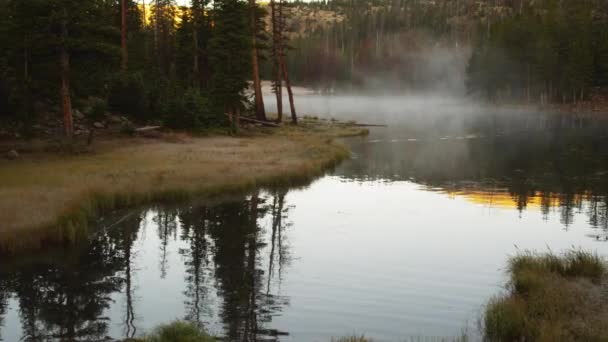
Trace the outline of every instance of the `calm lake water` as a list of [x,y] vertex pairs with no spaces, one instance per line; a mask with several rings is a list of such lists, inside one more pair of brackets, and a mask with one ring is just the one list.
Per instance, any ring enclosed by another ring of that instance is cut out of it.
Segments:
[[578,118],[520,113],[489,113],[462,102],[439,101],[443,105],[423,112],[423,104],[399,108],[399,100],[387,108],[347,99],[340,101],[311,96],[299,99],[305,111],[341,118],[361,118],[364,111],[378,110],[378,115],[363,117],[369,122],[390,124],[389,128],[374,128],[368,137],[345,139],[354,152],[351,159],[305,188],[261,190],[219,201],[203,201],[137,209],[111,214],[99,220],[98,230],[88,243],[72,248],[0,262],[0,336],[6,341],[87,340],[121,339],[141,335],[159,324],[181,319],[193,321],[228,341],[329,341],[332,337],[358,333],[382,341],[400,341],[414,337],[454,337],[465,331],[475,336],[478,319],[486,301],[503,290],[505,261],[519,250],[558,251],[574,247],[608,253],[608,139],[604,125]]

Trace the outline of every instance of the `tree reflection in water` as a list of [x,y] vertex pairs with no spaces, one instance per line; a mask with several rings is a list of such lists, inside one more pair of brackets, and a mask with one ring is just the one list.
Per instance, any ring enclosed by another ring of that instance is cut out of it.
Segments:
[[379,180],[385,182],[412,181],[431,191],[440,191],[469,198],[476,202],[489,203],[497,197],[510,197],[509,201],[503,201],[502,206],[507,204],[521,212],[529,208],[531,204],[538,205],[545,218],[554,213],[558,215],[563,226],[567,229],[573,224],[575,213],[585,212],[589,224],[598,231],[590,237],[594,239],[608,239],[608,138],[606,134],[607,123],[580,119],[575,116],[548,116],[537,122],[532,120],[539,115],[532,115],[518,121],[508,117],[509,125],[503,123],[495,127],[490,121],[476,127],[475,134],[458,133],[451,132],[447,135],[409,135],[404,131],[380,130],[373,132],[369,139],[353,140],[352,145],[356,158],[338,168],[337,175],[345,179],[357,181]]
[[[99,231],[84,243],[69,249],[61,249],[22,260],[16,258],[3,261],[0,270],[0,325],[6,314],[8,298],[13,295],[17,299],[23,341],[63,340],[86,341],[104,340],[112,332],[111,325],[123,327],[118,338],[133,338],[144,331],[138,324],[145,313],[138,313],[136,302],[138,286],[136,282],[138,269],[135,261],[142,244],[137,243],[146,237],[146,217],[152,217],[150,228],[158,235],[159,278],[166,278],[171,259],[170,244],[179,243],[179,254],[184,264],[184,318],[205,329],[212,319],[214,310],[218,313],[227,340],[256,341],[262,336],[273,338],[283,333],[266,328],[267,324],[289,301],[273,293],[271,285],[288,259],[284,237],[286,211],[285,200],[286,190],[269,193],[254,193],[243,198],[213,205],[198,205],[180,208],[164,207],[138,211],[105,219],[110,227]],[[122,318],[108,316],[115,299],[123,297]],[[218,295],[219,303],[212,301],[209,295],[215,291]],[[262,225],[269,221],[269,229]]]

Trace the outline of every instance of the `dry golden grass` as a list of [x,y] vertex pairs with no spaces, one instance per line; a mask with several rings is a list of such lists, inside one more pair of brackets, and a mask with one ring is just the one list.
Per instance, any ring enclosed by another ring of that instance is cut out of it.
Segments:
[[607,278],[608,268],[603,259],[596,255],[578,250],[574,250],[559,256],[550,253],[544,254],[525,253],[513,257],[509,264],[510,281],[508,294],[492,299],[485,310],[484,325],[485,339],[489,341],[608,341],[608,321]]
[[[0,252],[10,252],[39,247],[48,243],[68,242],[87,235],[87,222],[102,211],[153,201],[181,199],[196,195],[208,195],[226,191],[242,190],[258,185],[267,185],[305,180],[320,174],[323,170],[348,156],[347,148],[330,141],[333,136],[345,134],[344,127],[332,129],[283,128],[269,133],[261,131],[250,133],[248,137],[215,137],[178,139],[174,142],[156,140],[126,139],[99,142],[95,153],[77,156],[34,154],[15,161],[0,161]],[[349,130],[348,134],[363,133]]]

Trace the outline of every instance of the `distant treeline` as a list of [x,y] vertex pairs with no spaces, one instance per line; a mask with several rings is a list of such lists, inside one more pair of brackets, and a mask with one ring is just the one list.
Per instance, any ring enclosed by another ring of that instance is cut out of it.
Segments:
[[[288,28],[295,32],[292,44],[294,51],[289,57],[290,72],[298,83],[322,87],[349,87],[374,86],[375,80],[388,83],[392,87],[414,88],[423,89],[438,83],[445,82],[452,70],[421,70],[421,65],[430,66],[428,60],[431,49],[441,49],[445,52],[468,40],[474,26],[466,21],[452,20],[466,13],[478,10],[466,1],[447,0],[434,3],[417,0],[360,0],[356,1],[334,0],[295,4]],[[441,57],[454,58],[453,54]]]
[[544,103],[549,102],[576,102],[587,98],[594,87],[608,87],[608,2],[603,0],[586,0],[574,1],[542,0],[523,4],[515,13],[492,24],[484,33],[482,29],[475,40],[473,53],[468,70],[470,90],[493,100],[524,100]]
[[[133,121],[162,123],[171,127],[194,129],[232,124],[237,127],[240,113],[255,113],[265,119],[263,107],[255,108],[247,92],[250,80],[259,80],[256,64],[265,59],[278,71],[285,52],[282,39],[283,1],[272,2],[273,6],[263,9],[253,0],[190,0],[187,6],[179,7],[175,0],[151,0],[147,1],[125,0],[0,0],[0,126],[12,125],[26,128],[41,114],[62,114],[66,136],[73,134],[72,111],[80,110],[90,122],[102,119],[108,111],[130,117]],[[279,72],[273,79],[279,83],[287,76]],[[265,25],[264,17],[272,15],[271,25]],[[262,96],[256,87],[256,98]]]
[[497,0],[493,1],[456,0],[434,1],[410,0],[329,0],[307,3],[298,2],[289,28],[295,33],[293,42],[294,50],[290,57],[290,70],[294,79],[301,83],[323,87],[365,87],[402,88],[423,90],[448,82],[460,72],[469,93],[493,100],[521,100],[539,102],[574,102],[587,98],[593,87],[608,87],[608,2],[604,0],[563,1],[559,0]]

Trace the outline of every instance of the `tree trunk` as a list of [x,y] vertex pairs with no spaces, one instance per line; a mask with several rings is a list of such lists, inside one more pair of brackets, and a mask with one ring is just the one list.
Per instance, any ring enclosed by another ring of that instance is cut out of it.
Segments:
[[271,0],[270,4],[271,8],[272,35],[273,41],[273,63],[274,85],[274,91],[276,96],[277,102],[277,122],[281,123],[283,115],[282,94],[282,82],[281,75],[282,75],[280,63],[280,41],[279,37],[280,33],[280,26],[277,20],[276,9],[276,5],[275,0]]
[[67,22],[67,11],[64,9],[64,18],[62,19],[61,30],[61,43],[60,54],[61,76],[61,84],[60,93],[63,113],[64,129],[65,134],[68,139],[72,139],[73,135],[73,123],[72,108],[70,90],[70,84],[69,77],[70,69],[69,54],[67,50],[66,43],[68,35]]
[[28,39],[24,37],[24,42],[23,57],[24,61],[23,66],[23,76],[26,83],[29,79],[29,51],[28,46],[29,48]]
[[[160,1],[156,0],[154,10],[155,10],[154,31],[154,43],[155,51],[157,55],[157,60],[159,57],[159,27],[160,13],[159,2]],[[158,65],[160,68],[160,61],[159,59],[159,65]]]
[[143,27],[145,28],[147,27],[147,23],[146,8],[146,1],[144,0],[142,0],[142,7],[143,21],[142,19]]
[[127,69],[128,62],[127,39],[127,0],[121,0],[121,69],[125,72]]
[[285,79],[285,84],[288,94],[290,105],[291,114],[292,122],[297,125],[298,123],[297,115],[295,107],[294,99],[290,81],[286,64],[283,55],[281,58],[281,64],[283,75],[284,81]]
[[257,9],[255,0],[249,0],[250,8],[250,24],[252,43],[252,61],[253,81],[255,101],[255,106],[256,118],[259,120],[266,120],[266,116],[264,103],[261,84],[259,67],[258,48],[257,50],[256,9]]
[[237,134],[239,133],[240,123],[240,113],[241,111],[239,106],[237,105],[234,111],[234,133]]
[[193,60],[193,67],[194,81],[195,87],[199,87],[200,72],[199,63],[199,52],[198,31],[198,27],[196,19],[194,20],[193,39],[193,47],[194,51]]
[[283,0],[279,0],[278,17],[278,32],[277,36],[278,38],[278,60],[280,71],[278,72],[282,73],[282,78],[285,82],[289,98],[292,121],[295,125],[298,123],[293,96],[291,85],[285,60],[286,49],[286,45],[283,39],[283,31],[285,28],[285,19],[283,13]]

